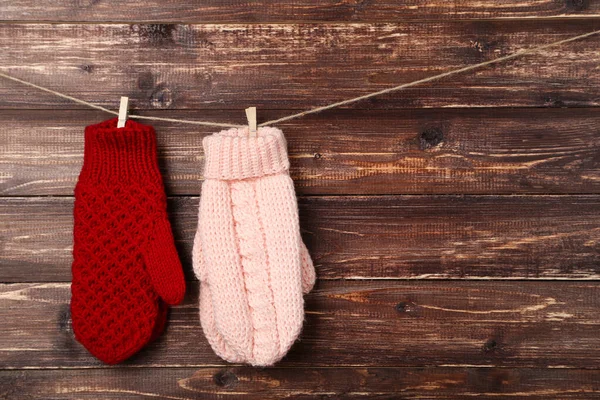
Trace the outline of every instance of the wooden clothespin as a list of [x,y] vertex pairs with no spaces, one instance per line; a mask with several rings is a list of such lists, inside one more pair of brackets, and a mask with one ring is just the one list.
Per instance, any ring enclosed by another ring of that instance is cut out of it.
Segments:
[[250,136],[256,136],[257,132],[257,116],[256,107],[250,107],[245,109],[249,127],[249,132]]
[[124,128],[125,126],[128,114],[128,101],[129,101],[128,97],[127,97],[122,96],[120,100],[120,105],[118,119],[117,128]]

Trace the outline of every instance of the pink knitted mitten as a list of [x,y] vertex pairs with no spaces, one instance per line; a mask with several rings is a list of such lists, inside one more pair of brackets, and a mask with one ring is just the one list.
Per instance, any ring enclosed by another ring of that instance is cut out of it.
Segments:
[[303,294],[311,290],[315,279],[314,267],[300,236],[297,205],[293,184],[288,172],[289,166],[285,140],[281,131],[274,128],[260,128],[256,137],[250,137],[247,127],[219,132],[204,139],[206,161],[193,258],[195,272],[201,282],[200,316],[203,329],[214,351],[221,357],[232,362],[247,362],[254,365],[271,365],[283,357],[300,334],[304,317]]

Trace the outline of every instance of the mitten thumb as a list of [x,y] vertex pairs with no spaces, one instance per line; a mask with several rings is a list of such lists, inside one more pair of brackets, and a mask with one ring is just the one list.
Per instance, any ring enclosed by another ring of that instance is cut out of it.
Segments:
[[316,275],[313,263],[309,253],[302,239],[300,239],[300,251],[301,273],[302,290],[305,295],[310,292],[314,286],[316,279]]
[[181,264],[175,247],[170,225],[165,215],[164,217],[157,217],[150,233],[149,231],[149,238],[145,252],[143,253],[147,268],[149,274],[154,288],[162,299],[167,303],[171,305],[179,304],[182,301],[185,294],[185,282]]

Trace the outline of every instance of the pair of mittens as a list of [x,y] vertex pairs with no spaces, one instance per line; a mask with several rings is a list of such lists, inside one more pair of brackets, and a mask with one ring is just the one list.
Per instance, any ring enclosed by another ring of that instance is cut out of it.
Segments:
[[167,318],[167,306],[181,303],[185,293],[185,281],[166,212],[166,197],[157,161],[155,132],[152,127],[129,120],[124,128],[117,128],[117,118],[85,128],[84,162],[75,191],[74,220],[74,246],[73,250],[71,315],[75,337],[95,356],[106,363],[115,364],[125,360],[161,334]]
[[250,136],[247,128],[234,128],[206,137],[203,142],[206,161],[199,211],[198,229],[194,240],[193,259],[194,271],[200,281],[200,320],[205,335],[216,354],[229,362],[244,362],[259,366],[272,365],[283,357],[300,334],[304,318],[304,304],[303,295],[311,290],[315,281],[315,271],[310,257],[300,235],[297,203],[293,183],[289,175],[289,162],[283,133],[277,128],[259,128],[256,136]]

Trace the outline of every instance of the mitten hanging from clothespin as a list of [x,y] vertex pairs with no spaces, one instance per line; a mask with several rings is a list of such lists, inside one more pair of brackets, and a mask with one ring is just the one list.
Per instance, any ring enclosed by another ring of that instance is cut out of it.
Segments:
[[197,231],[194,243],[193,256],[194,270],[200,281],[200,320],[206,337],[217,355],[231,362],[245,362],[259,366],[272,365],[285,355],[300,333],[304,318],[303,294],[310,291],[315,281],[315,271],[310,257],[300,235],[297,202],[289,170],[286,141],[281,130],[269,127],[256,128],[256,108],[252,107],[246,110],[249,127],[229,129],[204,138],[205,164]]
[[179,304],[185,295],[185,279],[175,246],[167,211],[166,196],[157,161],[156,136],[153,127],[130,121],[126,124],[119,117],[86,128],[83,165],[75,191],[74,218],[74,238],[71,293],[71,316],[75,337],[95,356],[106,363],[115,364],[127,359],[160,335],[167,319],[167,305]]

